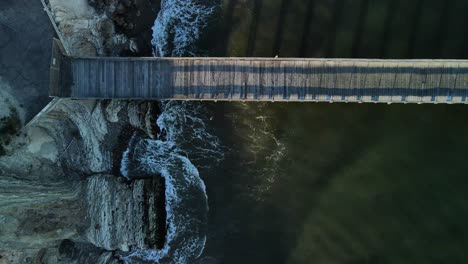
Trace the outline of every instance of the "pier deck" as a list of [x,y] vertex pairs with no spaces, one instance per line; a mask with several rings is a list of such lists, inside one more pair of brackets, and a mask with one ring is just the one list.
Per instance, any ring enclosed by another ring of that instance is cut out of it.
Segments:
[[172,99],[179,100],[298,101],[407,103],[467,103],[468,89],[468,61],[420,60],[368,60],[334,59],[270,58],[108,58],[104,57],[88,58],[78,58],[65,56],[58,48],[54,48],[51,70],[51,79],[50,96],[80,99],[131,99],[154,100]]

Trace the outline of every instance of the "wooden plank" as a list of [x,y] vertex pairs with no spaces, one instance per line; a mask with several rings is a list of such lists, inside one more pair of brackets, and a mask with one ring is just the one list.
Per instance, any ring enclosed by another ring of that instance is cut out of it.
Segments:
[[240,100],[285,101],[338,101],[436,103],[466,103],[468,94],[468,61],[393,61],[371,60],[330,60],[308,59],[208,58],[73,58],[66,59],[71,61],[68,77],[61,73],[63,66],[58,69],[51,68],[51,77],[52,71],[62,79],[70,78],[70,91],[56,85],[50,87],[50,95],[77,98],[169,99]]
[[458,73],[457,74],[458,65],[454,63],[446,63],[448,64],[444,64],[443,71],[443,73],[441,77],[441,81],[440,85],[441,87],[439,95],[438,93],[438,97],[437,101],[439,102],[443,102],[452,103],[453,101],[453,91],[457,81]]
[[242,84],[242,66],[240,63],[237,63],[233,64],[233,71],[234,71],[232,83],[232,93],[231,100],[241,100],[242,98],[242,94],[241,90]]
[[412,90],[412,94],[408,97],[408,102],[418,103],[422,103],[423,101],[428,74],[428,67],[427,63],[420,63],[416,64],[416,63],[413,65],[415,72],[413,75],[413,78],[411,79],[410,88]]
[[106,84],[104,81],[104,62],[106,61],[100,60],[96,62],[97,66],[97,86],[98,94],[100,97],[104,97],[106,94]]
[[299,99],[299,86],[300,80],[302,76],[302,71],[301,66],[299,61],[292,61],[290,64],[290,68],[294,70],[288,72],[287,85],[287,100],[290,101],[298,101]]
[[212,95],[212,99],[216,100],[224,98],[226,91],[226,87],[224,84],[226,78],[223,76],[224,72],[224,64],[221,62],[217,61],[213,61],[213,65],[216,69],[211,72],[211,82],[214,86],[216,89]]
[[457,99],[457,103],[462,103],[467,102],[468,96],[468,92],[467,94],[468,88],[468,73],[467,69],[468,69],[467,64],[460,63],[458,67],[459,71],[458,77],[456,82],[455,87],[459,92],[458,98]]
[[394,85],[394,91],[399,92],[392,95],[392,101],[397,102],[401,102],[406,103],[407,101],[407,96],[410,84],[412,72],[410,71],[411,69],[411,65],[408,65],[408,62],[399,62],[396,68],[395,69],[396,75]]
[[[73,83],[70,96],[72,97],[76,97],[78,96],[77,91],[78,91],[80,86],[82,86],[81,82],[83,79],[77,77],[80,75],[81,75],[82,69],[82,65],[79,60],[76,60],[72,62],[72,66],[73,78],[72,83]],[[62,94],[58,92],[58,95]]]
[[319,87],[320,89],[321,77],[322,77],[321,73],[320,73],[323,67],[324,61],[309,61],[307,78],[306,83],[307,83],[306,96],[306,100],[317,100],[317,95]]
[[323,92],[322,91],[319,95],[319,99],[322,101],[332,101],[332,93],[336,86],[336,81],[337,77],[335,67],[336,69],[336,62],[332,61],[328,61],[324,64],[323,71],[321,81],[319,86]]
[[156,60],[152,62],[151,70],[153,77],[151,77],[151,82],[150,80],[151,85],[150,92],[152,94],[153,98],[161,98],[161,85],[162,81],[161,66],[161,62],[160,60]]
[[382,76],[381,71],[383,67],[383,62],[377,61],[373,62],[368,63],[366,72],[365,83],[364,87],[361,88],[365,89],[365,91],[363,97],[363,101],[368,102],[374,102],[372,103],[378,102],[379,98],[379,89],[381,82]]
[[284,99],[285,83],[285,67],[286,62],[280,61],[273,63],[272,71],[270,77],[273,81],[272,87],[273,86],[272,100],[277,101],[283,101]]
[[110,74],[115,77],[115,81],[116,87],[115,85],[114,95],[118,98],[125,98],[124,96],[123,90],[125,89],[126,85],[126,81],[127,77],[123,74],[126,74],[126,69],[128,68],[126,63],[121,61],[115,61],[114,64],[114,69],[113,73]]
[[254,100],[259,97],[258,96],[259,91],[258,90],[258,79],[259,81],[258,74],[258,65],[254,62],[256,61],[249,61],[247,65],[246,66],[247,68],[246,73],[247,73],[245,85],[246,87],[246,92],[245,90],[247,100]]
[[198,86],[199,94],[199,99],[209,99],[210,95],[210,87],[208,86],[207,79],[207,73],[209,69],[209,64],[210,63],[205,60],[199,60],[200,68],[202,68],[198,71],[199,77],[199,82]]
[[392,98],[393,91],[395,79],[396,77],[396,73],[394,69],[398,66],[398,64],[393,62],[389,62],[391,63],[384,63],[383,66],[383,70],[379,88],[381,95],[380,93],[379,101],[382,102],[391,102]]
[[143,89],[145,81],[143,72],[144,70],[144,66],[145,62],[143,61],[138,63],[134,63],[133,73],[134,71],[133,78],[134,76],[133,83],[133,90],[135,91],[132,95],[133,98],[144,98],[145,96],[143,93]]
[[295,97],[297,97],[297,99],[290,98],[293,100],[301,101],[305,99],[307,72],[306,74],[307,69],[307,65],[305,61],[301,61],[299,60],[295,62],[297,73],[297,77],[294,84],[297,88]]
[[332,99],[334,101],[347,101],[350,95],[351,88],[350,85],[350,81],[352,78],[352,73],[351,69],[353,68],[353,63],[350,61],[344,61],[340,66],[342,67],[335,67],[334,72],[336,80],[335,79],[334,85],[335,89],[336,89],[343,92],[342,93],[338,95],[333,96]]
[[50,63],[49,82],[49,94],[52,96],[62,96],[65,95],[61,93],[60,82],[61,74],[62,60],[64,56],[63,50],[60,43],[57,39],[54,39],[52,47],[52,55]]
[[367,75],[366,71],[369,66],[369,62],[364,62],[356,61],[353,67],[352,73],[353,73],[352,77],[350,81],[350,86],[353,91],[352,93],[355,97],[355,101],[364,101],[365,91],[363,88],[366,86],[367,77]]
[[86,85],[87,86],[83,87],[85,91],[83,94],[83,97],[95,98],[95,94],[94,96],[93,91],[94,88],[92,84],[93,84],[94,78],[93,74],[95,74],[94,69],[93,71],[93,66],[90,60],[84,60],[84,70],[83,74],[85,74],[80,78],[84,78],[82,79],[86,80]]
[[439,69],[444,67],[443,63],[437,62],[432,62],[428,64],[428,72],[426,83],[425,85],[426,89],[430,91],[430,98],[428,102],[432,102],[432,103],[436,102],[437,96],[438,93],[441,87],[442,77],[442,71],[438,70]]
[[184,72],[186,71],[184,63],[184,62],[185,61],[176,59],[172,62],[173,64],[174,69],[172,72],[171,78],[173,85],[174,96],[181,99],[185,97],[185,85]]
[[262,97],[266,100],[274,100],[274,93],[275,91],[273,87],[275,82],[274,79],[274,72],[276,68],[275,67],[272,61],[264,61],[262,62],[263,66],[264,82],[263,81],[264,89],[264,94]]

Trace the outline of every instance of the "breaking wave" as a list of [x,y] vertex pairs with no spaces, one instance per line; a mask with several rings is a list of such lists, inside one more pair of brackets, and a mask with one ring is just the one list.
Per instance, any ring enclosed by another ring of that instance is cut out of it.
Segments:
[[[216,164],[223,159],[223,151],[218,138],[207,131],[205,111],[201,104],[194,102],[182,102],[168,101],[162,102],[161,113],[157,120],[157,124],[161,131],[157,139],[142,139],[135,135],[131,139],[129,147],[123,154],[121,165],[121,174],[131,180],[132,176],[129,167],[135,167],[147,174],[161,176],[165,179],[166,213],[166,223],[167,233],[164,247],[160,250],[137,250],[124,257],[123,261],[127,263],[138,263],[143,261],[158,263],[191,263],[201,255],[204,249],[206,241],[206,229],[208,213],[208,199],[205,185],[195,164],[199,167]],[[161,10],[155,22],[152,41],[155,56],[193,56],[197,55],[196,45],[200,38],[204,29],[208,26],[208,21],[218,7],[217,1],[173,0],[163,0],[161,4]]]
[[155,22],[153,29],[153,37],[152,44],[154,48],[154,56],[163,57],[201,56],[197,45],[201,39],[204,32],[209,25],[209,21],[215,16],[219,6],[219,0],[163,0],[161,3],[161,10]]
[[162,250],[142,250],[134,251],[124,259],[131,263],[138,260],[153,261],[157,263],[188,263],[193,258],[200,256],[204,247],[206,222],[208,205],[205,186],[199,175],[197,168],[192,164],[188,158],[182,155],[176,145],[173,141],[144,139],[138,142],[132,151],[134,158],[137,162],[141,170],[149,174],[160,175],[165,179],[166,185],[166,223],[167,227],[166,242]]
[[160,250],[140,250],[134,251],[122,259],[127,263],[137,263],[142,260],[158,263],[190,263],[202,254],[206,240],[206,228],[208,212],[208,199],[205,185],[199,174],[198,170],[189,158],[211,160],[210,164],[215,164],[222,159],[223,153],[219,139],[207,131],[201,106],[193,103],[169,101],[162,103],[162,112],[156,121],[161,132],[156,140],[150,139],[141,139],[136,133],[130,141],[128,149],[124,152],[121,167],[121,174],[131,180],[133,167],[146,174],[162,176],[165,180],[166,212],[166,224],[167,230],[165,246]]

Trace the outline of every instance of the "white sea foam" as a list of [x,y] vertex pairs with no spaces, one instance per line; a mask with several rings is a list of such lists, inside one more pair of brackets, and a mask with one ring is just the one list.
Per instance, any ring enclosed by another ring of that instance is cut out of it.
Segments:
[[[167,231],[165,244],[162,250],[135,250],[122,259],[127,263],[136,263],[142,261],[150,261],[156,263],[191,263],[202,254],[206,241],[205,233],[208,211],[208,198],[206,192],[206,187],[195,164],[199,167],[216,164],[223,158],[223,152],[218,138],[209,133],[205,122],[207,118],[204,114],[203,108],[199,103],[173,102],[162,102],[161,113],[157,120],[161,133],[156,140],[148,139],[136,141],[135,135],[131,140],[129,149],[124,152],[121,169],[122,175],[131,180],[130,167],[136,167],[129,162],[138,163],[138,170],[151,174],[162,176],[165,180],[166,212],[166,223]],[[152,41],[155,56],[194,56],[199,55],[196,46],[208,24],[210,18],[219,6],[219,0],[198,1],[194,0],[162,0],[161,5],[161,10],[154,24]]]
[[207,28],[209,19],[215,14],[218,7],[217,0],[209,1],[185,0],[163,0],[161,3],[161,10],[155,22],[153,29],[153,38],[152,42],[154,49],[155,56],[165,57],[168,56],[174,57],[187,56],[199,56],[196,46],[201,37],[203,31]]
[[[123,259],[128,263],[133,263],[139,260],[151,261],[158,263],[169,261],[176,263],[188,263],[202,254],[206,240],[205,232],[208,208],[208,199],[206,193],[206,187],[196,168],[186,155],[191,150],[184,150],[182,142],[194,131],[202,138],[215,138],[205,131],[192,128],[193,123],[186,120],[194,120],[203,121],[198,116],[189,116],[187,105],[183,104],[163,103],[163,111],[157,121],[162,133],[157,140],[148,139],[139,141],[132,149],[124,152],[121,171],[125,177],[131,178],[129,171],[129,155],[132,154],[132,160],[138,163],[138,169],[154,175],[161,175],[166,181],[166,221],[167,227],[166,242],[162,250],[136,250]],[[130,142],[137,140],[135,135]],[[190,111],[192,115],[197,113]]]
[[167,101],[162,104],[162,112],[157,121],[157,125],[165,132],[164,136],[168,142],[172,142],[178,146],[178,150],[186,156],[199,168],[206,168],[215,165],[223,159],[225,150],[220,143],[219,138],[208,132],[207,121],[210,117],[205,115],[206,111],[201,103],[193,102],[187,102]]
[[131,160],[130,157],[130,153],[132,150],[131,148],[135,140],[137,140],[137,136],[135,133],[130,140],[129,142],[129,146],[127,148],[122,154],[122,158],[120,166],[120,174],[129,180],[131,180],[131,175],[129,175],[129,168]]
[[205,185],[199,176],[198,171],[186,157],[176,154],[170,143],[159,140],[145,140],[140,142],[136,148],[136,152],[142,152],[139,158],[140,164],[148,173],[159,173],[166,181],[166,216],[167,227],[166,242],[162,250],[141,250],[135,251],[124,259],[129,263],[139,260],[152,261],[158,263],[169,261],[172,263],[190,263],[190,260],[199,256],[204,248],[205,235],[204,232],[208,208],[207,199],[205,191]]

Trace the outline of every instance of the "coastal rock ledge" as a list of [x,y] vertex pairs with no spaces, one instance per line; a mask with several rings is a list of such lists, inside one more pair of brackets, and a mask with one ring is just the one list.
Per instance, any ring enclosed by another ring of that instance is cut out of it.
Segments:
[[155,249],[158,247],[158,241],[155,236],[160,232],[158,225],[157,203],[155,202],[159,199],[153,188],[157,183],[158,179],[154,178],[145,180],[137,180],[130,183],[126,183],[120,178],[108,175],[97,175],[88,179],[87,184],[87,202],[88,218],[90,222],[89,227],[86,233],[87,240],[96,246],[110,251],[115,250],[127,251],[138,249],[146,249],[150,248]]
[[[141,178],[146,175],[137,175],[130,181],[119,174],[122,156],[133,134],[138,133],[145,137],[154,138],[157,132],[156,122],[159,106],[157,102],[102,100],[73,100],[56,98],[31,122],[24,116],[37,114],[36,109],[22,102],[36,101],[35,92],[24,93],[20,85],[3,81],[0,75],[0,264],[29,264],[33,263],[56,264],[113,264],[122,263],[122,258],[135,250],[159,249],[164,246],[166,233],[165,184],[161,177]],[[130,38],[116,29],[118,25],[101,10],[96,11],[86,0],[43,0],[44,7],[50,14],[70,55],[83,56],[116,56],[124,52],[134,55]],[[36,33],[48,27],[50,22],[39,3],[29,5],[19,1],[3,1],[0,16],[5,15],[17,16],[19,7],[27,5],[28,9],[21,18],[21,28],[26,16],[32,20]],[[39,40],[52,41],[52,35],[41,35],[37,34],[28,39],[28,50],[40,54]],[[42,82],[43,76],[34,70],[31,78]],[[26,57],[32,63],[35,68],[37,60]],[[38,17],[44,18],[40,24]]]

